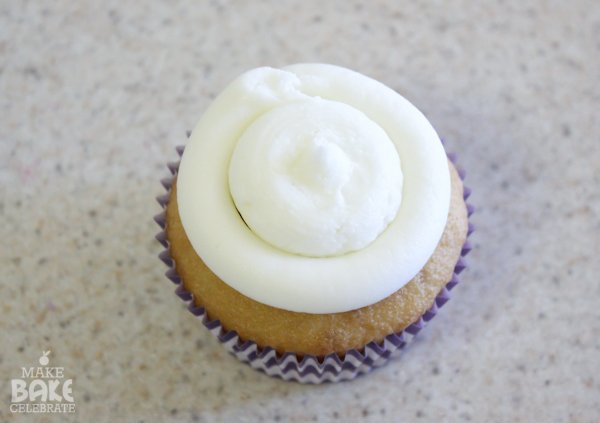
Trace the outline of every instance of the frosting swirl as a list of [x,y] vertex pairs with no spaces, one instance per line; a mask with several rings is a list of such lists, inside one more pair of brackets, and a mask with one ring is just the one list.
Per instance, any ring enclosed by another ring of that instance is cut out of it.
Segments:
[[278,249],[291,253],[314,257],[335,256],[362,249],[373,241],[395,217],[401,201],[402,177],[399,158],[394,146],[384,130],[358,110],[343,103],[316,98],[312,98],[277,107],[263,114],[247,128],[237,143],[229,166],[229,186],[235,204],[243,219],[255,234]]
[[241,75],[218,96],[192,132],[179,169],[177,198],[181,220],[192,246],[210,269],[226,283],[248,297],[271,306],[298,312],[317,313],[343,312],[372,304],[392,294],[413,278],[431,256],[444,230],[450,201],[450,179],[445,154],[437,135],[425,117],[402,96],[380,83],[348,69],[322,64],[301,64],[282,69],[258,68]]

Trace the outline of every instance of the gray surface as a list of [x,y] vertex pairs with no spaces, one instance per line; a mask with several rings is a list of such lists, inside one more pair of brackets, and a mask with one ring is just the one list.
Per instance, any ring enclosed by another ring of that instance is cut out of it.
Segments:
[[[60,416],[10,414],[10,379],[20,376],[20,366],[35,366],[42,350],[51,350],[51,364],[62,367],[72,379],[77,412],[66,420],[83,422],[236,421],[490,421],[596,422],[600,413],[600,262],[600,119],[600,7],[596,1],[410,2],[145,2],[4,1],[0,3],[0,215],[2,222],[0,253],[0,421],[60,421]],[[180,144],[213,97],[237,74],[260,65],[278,66],[305,61],[334,63],[360,71],[398,90],[423,111],[469,171],[466,183],[474,189],[470,202],[478,206],[471,265],[442,312],[400,359],[368,376],[349,383],[311,387],[267,378],[228,356],[182,306],[155,255],[162,249],[152,238],[158,230],[150,217],[160,210],[153,198],[162,191],[158,179],[168,175],[164,162],[177,158],[173,146]]]

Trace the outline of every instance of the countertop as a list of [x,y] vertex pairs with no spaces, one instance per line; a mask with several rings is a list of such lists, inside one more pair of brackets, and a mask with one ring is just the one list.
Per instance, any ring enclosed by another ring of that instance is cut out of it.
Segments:
[[[155,422],[400,422],[597,422],[600,418],[600,118],[600,5],[595,0],[553,1],[436,2],[253,1],[50,2],[10,0],[0,3],[0,271],[0,421]],[[163,192],[159,180],[169,175],[166,163],[178,159],[174,147],[182,143],[212,99],[238,74],[257,66],[280,66],[301,62],[325,62],[352,68],[394,88],[422,110],[468,172],[465,183],[474,190],[469,202],[477,207],[469,264],[450,302],[398,359],[368,375],[347,383],[307,386],[271,378],[232,358],[186,309],[163,274],[167,268],[156,257],[162,248],[153,238],[158,229],[151,217],[161,211],[154,198]],[[76,413],[11,413],[11,380],[21,378],[22,367],[36,367],[42,352],[71,379]]]

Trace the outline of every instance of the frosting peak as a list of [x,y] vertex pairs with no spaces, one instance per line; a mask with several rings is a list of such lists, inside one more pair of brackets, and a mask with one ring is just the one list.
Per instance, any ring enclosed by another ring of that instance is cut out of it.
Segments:
[[254,121],[237,142],[229,169],[229,185],[234,202],[243,219],[256,235],[280,250],[311,257],[335,256],[362,249],[376,239],[396,215],[401,201],[402,175],[398,153],[384,130],[361,112],[343,103],[316,98],[291,103],[270,110]]

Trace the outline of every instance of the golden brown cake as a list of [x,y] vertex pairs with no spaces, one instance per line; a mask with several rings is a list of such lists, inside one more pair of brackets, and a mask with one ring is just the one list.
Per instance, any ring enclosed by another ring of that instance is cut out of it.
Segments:
[[335,351],[341,358],[350,349],[361,349],[371,341],[380,342],[389,334],[400,332],[419,319],[432,305],[435,298],[451,278],[467,234],[468,227],[466,206],[463,197],[463,185],[454,165],[448,160],[451,180],[451,197],[448,217],[442,237],[436,249],[421,271],[409,282],[392,295],[374,304],[351,311],[328,314],[313,314],[289,311],[269,306],[246,297],[219,279],[202,261],[190,243],[180,220],[177,201],[177,182],[173,184],[170,200],[166,209],[167,238],[170,245],[170,253],[176,264],[177,271],[182,278],[185,289],[193,293],[196,305],[205,307],[210,319],[219,319],[225,331],[235,330],[243,341],[252,340],[261,348],[270,346],[279,353],[292,352],[301,356],[307,354],[322,357]]

